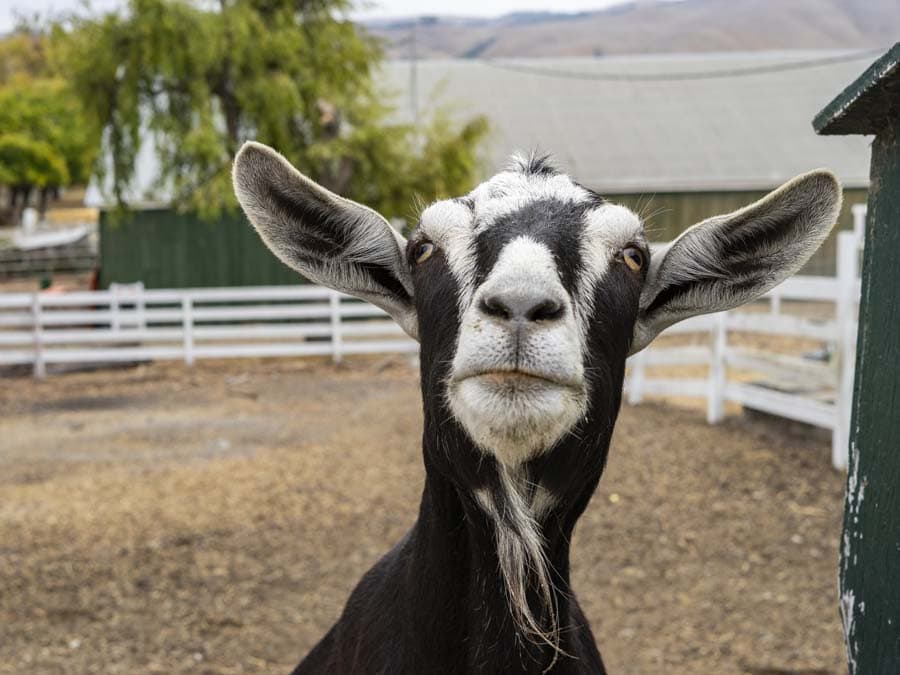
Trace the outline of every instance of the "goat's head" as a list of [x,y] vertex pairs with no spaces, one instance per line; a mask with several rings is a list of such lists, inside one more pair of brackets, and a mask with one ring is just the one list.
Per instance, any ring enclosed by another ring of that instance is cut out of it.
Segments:
[[234,179],[238,199],[265,242],[284,262],[315,282],[364,298],[386,310],[422,346],[423,390],[446,406],[477,447],[509,468],[548,452],[585,419],[600,418],[611,428],[618,407],[626,357],[646,346],[663,328],[692,315],[732,308],[756,298],[798,270],[828,234],[838,215],[841,188],[833,175],[821,170],[797,177],[760,201],[732,214],[712,218],[692,227],[665,249],[650,251],[640,219],[626,208],[611,203],[562,174],[543,159],[516,160],[511,170],[498,174],[466,196],[429,205],[408,242],[373,210],[331,193],[297,172],[283,157],[265,146],[248,142],[235,159]]

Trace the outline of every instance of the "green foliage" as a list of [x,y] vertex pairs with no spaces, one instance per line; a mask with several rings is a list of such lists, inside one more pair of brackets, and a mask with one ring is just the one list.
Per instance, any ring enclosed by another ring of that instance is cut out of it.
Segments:
[[159,188],[174,194],[176,204],[209,215],[235,206],[230,179],[231,160],[243,140],[254,139],[277,148],[302,171],[337,192],[375,207],[389,216],[407,216],[415,194],[424,199],[467,189],[476,178],[478,145],[488,130],[484,119],[474,120],[459,128],[439,117],[420,134],[409,126],[388,123],[390,110],[380,102],[373,86],[372,70],[381,58],[380,46],[344,16],[351,3],[341,0],[221,0],[214,10],[210,4],[180,0],[130,0],[124,12],[76,20],[55,32],[67,72],[95,121],[104,128],[114,194],[121,204],[134,174],[135,157],[142,141],[153,141],[163,166]]
[[48,61],[44,42],[40,37],[22,30],[7,36],[0,40],[0,86],[5,85],[19,78],[34,78],[45,76],[48,70]]
[[0,134],[0,183],[8,185],[32,185],[40,188],[68,184],[69,175],[65,162],[60,154],[50,145],[22,134],[12,133]]
[[55,75],[43,39],[30,34],[18,33],[0,41],[0,184],[44,188],[86,183],[89,179],[99,140],[98,130],[85,115],[80,102],[64,80]]

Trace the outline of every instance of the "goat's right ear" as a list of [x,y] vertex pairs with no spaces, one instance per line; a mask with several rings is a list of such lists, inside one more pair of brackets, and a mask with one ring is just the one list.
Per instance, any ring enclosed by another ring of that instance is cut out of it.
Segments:
[[301,174],[281,155],[267,146],[249,141],[240,150],[235,159],[233,171],[234,188],[241,206],[267,246],[286,264],[312,281],[369,301],[387,311],[410,336],[417,339],[417,319],[412,298],[413,292],[411,275],[405,259],[406,240],[378,213],[367,207],[334,194]]

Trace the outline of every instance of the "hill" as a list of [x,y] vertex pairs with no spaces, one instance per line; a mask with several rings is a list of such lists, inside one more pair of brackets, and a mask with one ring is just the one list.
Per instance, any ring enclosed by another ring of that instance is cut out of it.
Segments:
[[410,53],[410,38],[413,21],[417,21],[417,53],[422,58],[474,58],[592,56],[618,54],[743,51],[797,49],[869,48],[892,45],[900,35],[900,4],[895,0],[683,0],[676,2],[663,0],[639,0],[600,11],[565,14],[550,12],[514,13],[491,19],[434,16],[365,23],[371,33],[385,40],[389,58],[407,58]]

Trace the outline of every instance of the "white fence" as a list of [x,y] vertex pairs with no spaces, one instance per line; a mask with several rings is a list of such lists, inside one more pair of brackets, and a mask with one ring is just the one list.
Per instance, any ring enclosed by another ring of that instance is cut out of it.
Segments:
[[[329,355],[338,362],[344,354],[415,353],[419,347],[382,310],[325,288],[307,286],[173,290],[146,290],[139,284],[102,291],[65,293],[0,294],[0,365],[27,365],[41,378],[50,365],[176,359],[189,363],[205,358]],[[859,290],[858,269],[861,225],[855,231],[838,234],[838,273],[836,277],[793,277],[768,294],[769,311],[764,314],[738,311],[693,318],[669,328],[663,335],[708,333],[707,344],[683,346],[651,346],[630,360],[625,394],[629,403],[638,403],[646,396],[685,396],[706,398],[708,420],[712,423],[722,420],[726,401],[832,430],[834,466],[846,468]],[[834,357],[825,362],[794,356],[739,348],[732,343],[733,332],[812,339],[827,346]],[[814,320],[783,313],[783,301],[825,303],[833,309],[833,319]],[[808,391],[787,391],[764,380],[729,377],[740,372],[809,383],[831,394],[811,396]],[[647,370],[657,367],[704,366],[706,377],[660,377]],[[853,210],[859,224],[865,217],[864,208]]]
[[[630,359],[625,398],[631,405],[641,402],[646,395],[705,398],[709,423],[722,421],[726,401],[749,408],[831,430],[832,434],[832,460],[835,468],[846,468],[855,361],[857,317],[860,286],[858,274],[861,239],[856,232],[840,232],[838,236],[837,277],[792,277],[764,297],[770,305],[767,313],[735,311],[692,318],[668,329],[663,335],[708,333],[706,345],[668,347],[655,343]],[[733,333],[810,339],[824,345],[823,360],[735,346],[730,338]],[[832,310],[832,319],[812,319],[782,312],[784,301],[824,304]],[[706,377],[649,377],[648,368],[661,367],[706,366]],[[753,379],[729,377],[737,372],[756,375]],[[865,211],[855,209],[855,217],[865,219]]]
[[325,288],[310,286],[168,290],[145,290],[140,284],[101,291],[54,294],[0,294],[0,365],[31,364],[35,375],[42,378],[50,364],[81,364],[170,359],[179,359],[190,365],[197,359],[210,358],[328,355],[338,362],[343,354],[394,352],[415,352],[419,348],[382,310]]

